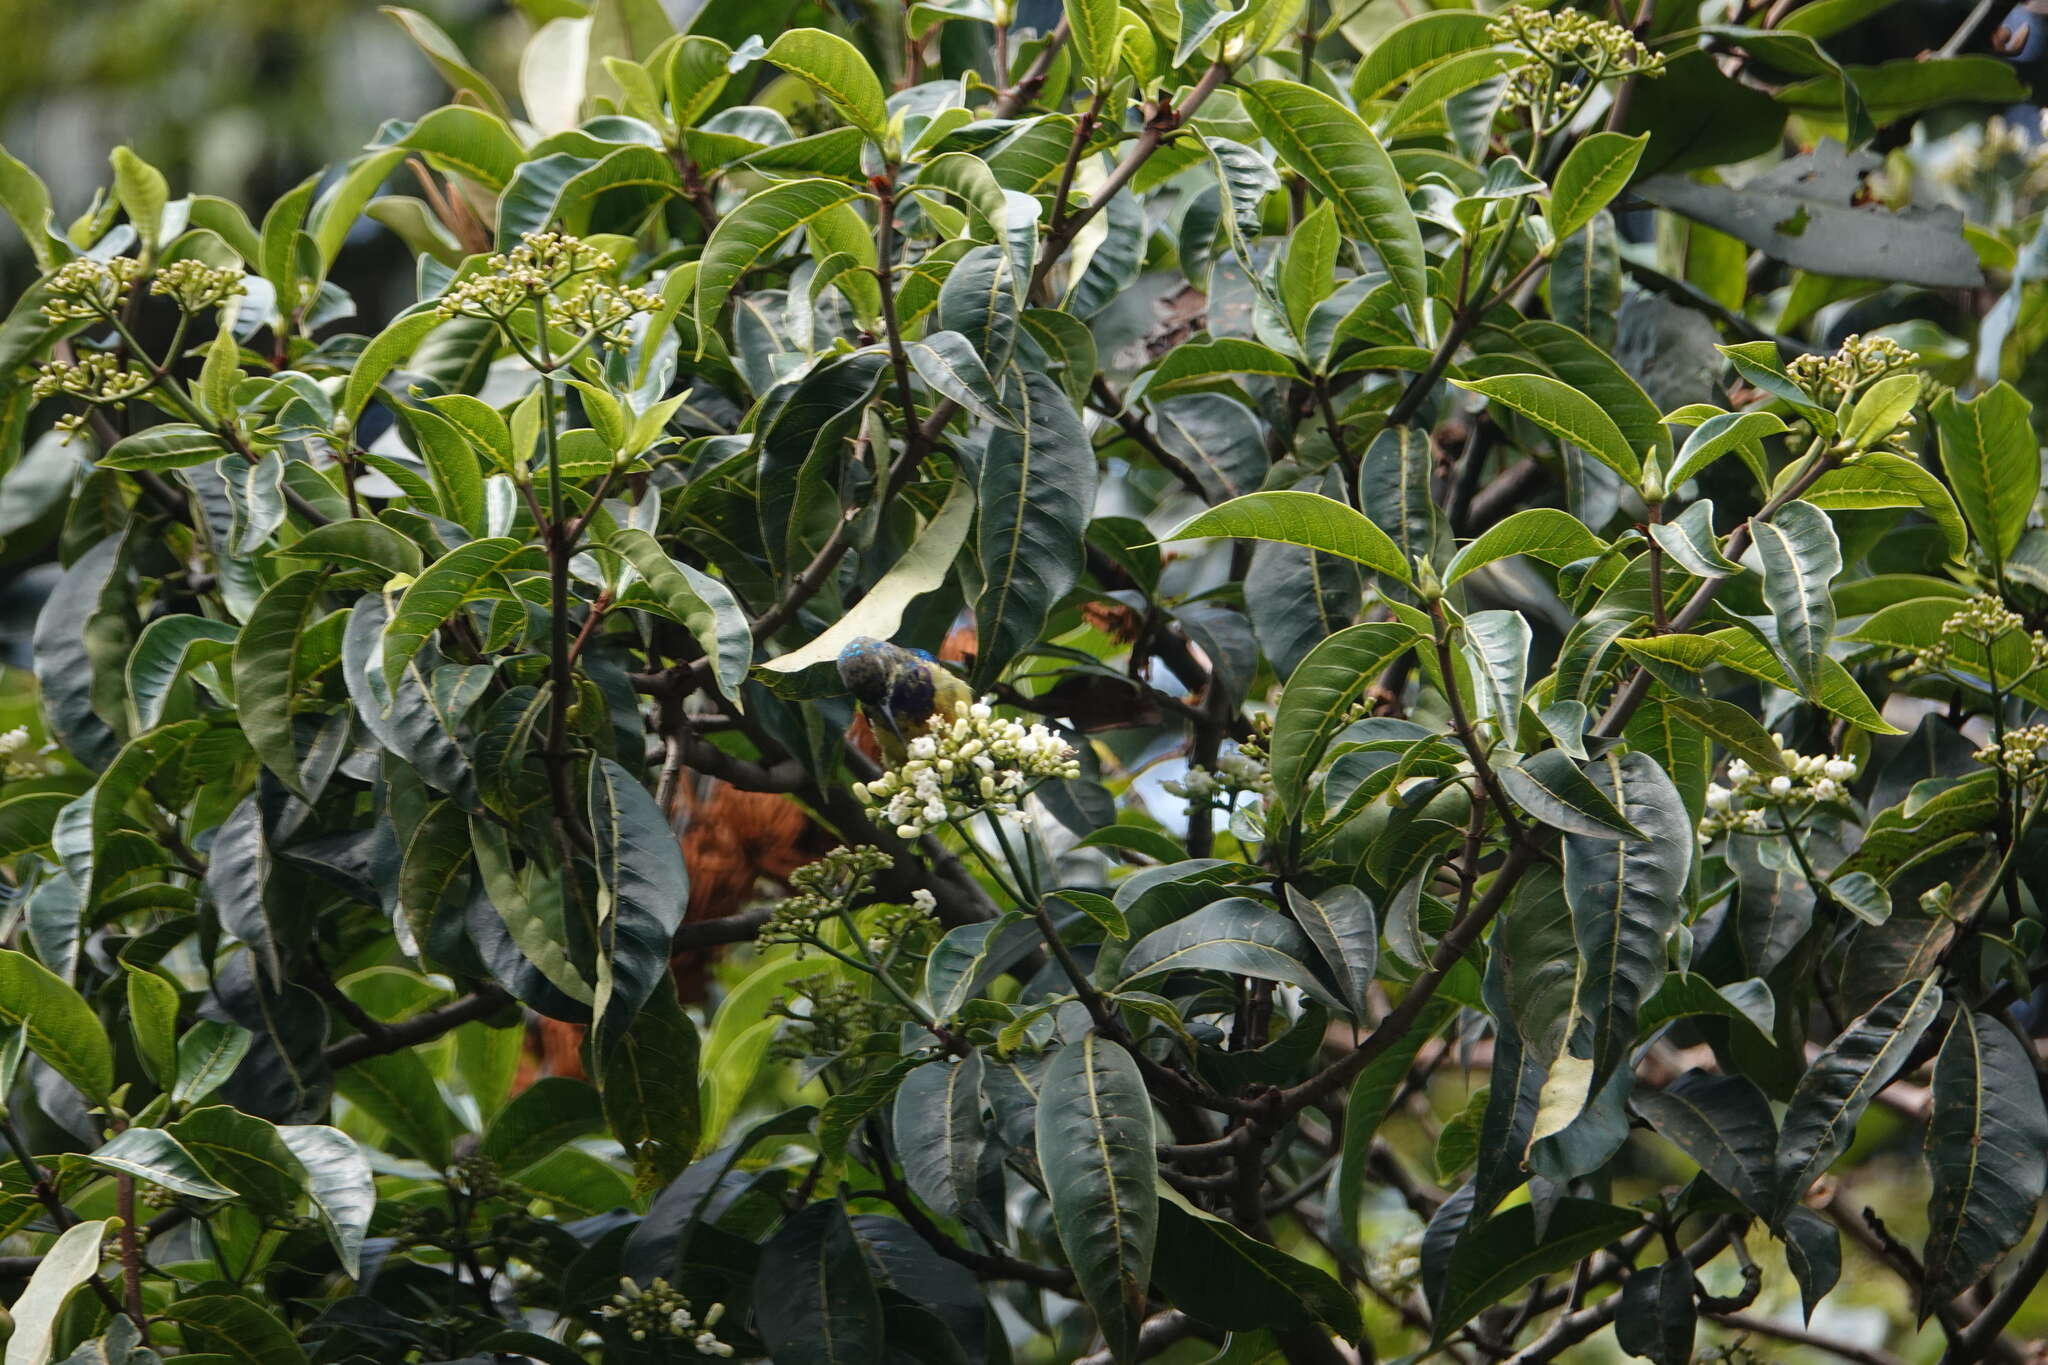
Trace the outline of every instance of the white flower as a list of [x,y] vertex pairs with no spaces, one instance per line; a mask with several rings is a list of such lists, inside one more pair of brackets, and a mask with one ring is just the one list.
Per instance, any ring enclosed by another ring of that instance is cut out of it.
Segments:
[[1849,760],[1837,758],[1828,760],[1824,767],[1824,772],[1827,777],[1838,782],[1848,781],[1855,777],[1857,770],[1856,764]]
[[911,904],[915,908],[925,913],[935,913],[937,906],[936,896],[929,889],[920,887],[913,890],[910,897]]
[[1039,780],[1079,776],[1079,766],[1074,750],[1042,724],[1025,725],[996,715],[987,700],[957,704],[951,723],[934,723],[929,731],[910,740],[902,763],[855,791],[860,801],[878,808],[903,839],[913,839],[939,825],[984,811],[992,815],[1013,814]]
[[1785,775],[1780,775],[1771,779],[1769,789],[1773,795],[1782,797],[1790,794],[1793,786],[1792,778]]

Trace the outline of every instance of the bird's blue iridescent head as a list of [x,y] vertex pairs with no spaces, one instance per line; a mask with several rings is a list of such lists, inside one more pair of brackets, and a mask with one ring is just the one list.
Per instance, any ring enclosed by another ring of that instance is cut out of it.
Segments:
[[879,712],[889,724],[922,722],[929,716],[934,704],[935,684],[929,654],[870,637],[858,637],[847,644],[838,656],[838,669],[843,682],[858,701]]

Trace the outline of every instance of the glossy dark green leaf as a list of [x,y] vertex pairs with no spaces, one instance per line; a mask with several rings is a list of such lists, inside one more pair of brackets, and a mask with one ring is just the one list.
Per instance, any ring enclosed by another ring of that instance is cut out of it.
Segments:
[[834,1199],[810,1204],[786,1220],[764,1244],[754,1286],[758,1329],[774,1360],[791,1365],[882,1365],[885,1357],[881,1308],[873,1278],[841,1204]]
[[1925,1148],[1932,1177],[1928,1234],[1923,1254],[1929,1304],[1958,1295],[1983,1278],[2025,1237],[2048,1182],[2048,1119],[2036,1073],[2019,1040],[2001,1021],[1967,1010],[1958,1010],[1934,1065],[1932,1109]]
[[1634,752],[1595,760],[1587,775],[1644,838],[1566,835],[1564,864],[1565,892],[1572,911],[1575,938],[1585,961],[1579,1008],[1593,1028],[1593,1085],[1623,1062],[1635,1041],[1636,1012],[1664,975],[1668,938],[1677,925],[1695,842],[1694,827],[1669,776],[1648,756]]
[[984,681],[996,676],[989,660],[1008,660],[1036,642],[1054,605],[1078,581],[1083,561],[1083,538],[1093,507],[1097,475],[1096,457],[1077,413],[1059,386],[1046,375],[1031,371],[1007,393],[1008,405],[1023,427],[1019,433],[998,430],[991,435],[979,475],[976,553],[984,581],[974,607],[979,647],[977,677]]
[[1059,1049],[1043,1079],[1036,1130],[1036,1152],[1045,1180],[1059,1242],[1112,1353],[1121,1363],[1137,1360],[1137,1334],[1144,1317],[1160,1220],[1151,1100],[1134,1061],[1118,1044],[1089,1033]]
[[599,892],[597,915],[598,939],[594,1045],[601,1057],[625,1033],[639,1009],[666,980],[670,946],[689,899],[689,880],[675,835],[652,794],[617,762],[599,757],[591,763],[588,800]]
[[1379,933],[1373,906],[1364,891],[1355,886],[1340,884],[1328,888],[1311,898],[1288,885],[1287,901],[1290,912],[1314,946],[1338,986],[1338,992],[1355,1019],[1364,1019],[1368,1008],[1367,997],[1378,963]]
[[1247,114],[1281,157],[1336,209],[1345,236],[1369,243],[1396,283],[1418,331],[1427,327],[1428,290],[1420,228],[1390,157],[1369,127],[1351,110],[1323,91],[1286,80],[1255,81],[1241,88]]
[[927,1062],[907,1074],[895,1095],[892,1113],[892,1133],[896,1154],[911,1190],[932,1210],[949,1219],[967,1221],[994,1234],[998,1226],[982,1206],[979,1191],[985,1143],[982,1118],[980,1053],[962,1059],[942,1058]]
[[664,1185],[682,1172],[696,1148],[701,1129],[700,1042],[696,1026],[670,993],[657,989],[600,1061],[604,1124],[626,1149],[643,1189]]
[[1277,825],[1300,797],[1357,697],[1377,680],[1378,674],[1415,643],[1416,631],[1398,623],[1366,623],[1342,630],[1319,643],[1295,669],[1282,693],[1274,720],[1271,759],[1276,787],[1273,823]]
[[238,1191],[219,1184],[182,1144],[172,1134],[157,1128],[134,1126],[120,1132],[85,1158],[93,1164],[113,1172],[129,1175],[187,1197],[212,1202],[234,1198]]
[[1829,587],[1842,568],[1841,547],[1828,515],[1807,502],[1795,500],[1784,505],[1770,521],[1752,519],[1751,527],[1764,572],[1764,595],[1775,617],[1777,653],[1802,690],[1810,692],[1818,687],[1821,663],[1834,633],[1835,611]]
[[1235,1332],[1308,1330],[1318,1325],[1348,1340],[1358,1340],[1362,1327],[1356,1300],[1325,1271],[1267,1243],[1256,1240],[1221,1218],[1196,1208],[1167,1186],[1160,1190],[1160,1235],[1153,1268],[1154,1284],[1170,1302],[1201,1322]]
[[1718,1076],[1698,1070],[1689,1071],[1661,1089],[1637,1087],[1629,1103],[1663,1137],[1674,1144],[1720,1185],[1760,1217],[1770,1216],[1771,1165],[1777,1141],[1776,1123],[1767,1100],[1752,1082],[1740,1076]]
[[1852,1022],[1818,1054],[1797,1086],[1784,1117],[1774,1161],[1774,1211],[1781,1221],[1849,1144],[1857,1124],[1873,1098],[1904,1067],[1921,1035],[1931,1026],[1942,1004],[1943,990],[1931,977],[1902,983]]
[[1153,976],[1179,971],[1220,971],[1292,984],[1337,1009],[1344,1008],[1306,965],[1316,950],[1300,928],[1279,910],[1246,897],[1231,897],[1206,906],[1134,942],[1121,962],[1119,988]]
[[306,1191],[344,1271],[353,1277],[359,1275],[361,1251],[376,1204],[371,1168],[354,1139],[330,1125],[278,1125],[277,1134],[300,1166]]
[[1456,1241],[1436,1303],[1436,1335],[1439,1340],[1537,1276],[1562,1270],[1640,1225],[1640,1216],[1634,1211],[1590,1200],[1562,1197],[1550,1208],[1540,1236],[1537,1231],[1536,1208],[1528,1203],[1515,1206],[1475,1226],[1469,1224]]
[[1642,833],[1623,816],[1603,789],[1595,785],[1566,753],[1552,748],[1495,770],[1508,796],[1538,822],[1564,832],[1589,837],[1643,837]]
[[1683,1256],[1672,1256],[1657,1265],[1632,1274],[1623,1285],[1615,1325],[1616,1343],[1632,1356],[1649,1360],[1655,1365],[1691,1365],[1698,1321],[1693,1268]]

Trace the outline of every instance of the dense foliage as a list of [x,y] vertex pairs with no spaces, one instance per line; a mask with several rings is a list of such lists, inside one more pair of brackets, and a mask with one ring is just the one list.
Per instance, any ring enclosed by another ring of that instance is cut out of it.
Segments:
[[[2009,64],[1962,55],[1985,10],[1928,61],[1838,62],[1885,0],[1645,4],[1630,28],[1578,9],[1370,13],[1297,0],[1075,0],[1038,32],[1001,0],[939,0],[760,35],[754,5],[718,0],[679,35],[653,0],[549,0],[508,95],[422,15],[391,11],[455,96],[253,216],[116,151],[110,191],[67,224],[33,171],[0,153],[0,196],[43,272],[0,325],[0,536],[61,568],[32,642],[40,721],[8,738],[0,827],[10,895],[0,956],[0,1228],[13,1242],[9,1362],[773,1359],[779,1365],[1204,1357],[1319,1365],[1411,1351],[1465,1361],[1646,1357],[2022,1360],[2048,1243],[2031,1235],[2048,1170],[2037,1012],[2048,867],[2048,532],[2031,525],[2043,474],[2031,403],[2048,306],[2043,157],[1980,106],[2024,97]],[[417,304],[369,319],[329,276],[365,214],[417,256]],[[1865,1208],[1857,1172],[1902,1125],[1925,1197],[1891,1221]],[[1833,1305],[1877,1283],[1877,1340]],[[525,1037],[583,1040],[537,1080]]]

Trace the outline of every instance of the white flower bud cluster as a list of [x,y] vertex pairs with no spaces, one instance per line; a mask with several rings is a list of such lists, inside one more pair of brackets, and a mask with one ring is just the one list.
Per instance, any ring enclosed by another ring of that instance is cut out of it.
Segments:
[[663,1337],[687,1341],[699,1355],[725,1358],[734,1355],[734,1347],[718,1338],[712,1330],[724,1315],[724,1304],[713,1304],[699,1320],[689,1300],[672,1287],[665,1278],[656,1277],[644,1290],[629,1277],[621,1277],[621,1288],[608,1305],[597,1309],[598,1316],[619,1320],[636,1343]]
[[[435,305],[441,317],[471,316],[502,323],[526,303],[552,295],[575,280],[611,270],[612,258],[577,237],[553,232],[524,234],[518,247],[487,259],[482,270],[449,286]],[[563,320],[592,332],[612,330],[634,313],[659,308],[661,300],[645,291],[623,288],[592,279],[563,302]]]
[[52,361],[41,365],[32,387],[32,396],[38,401],[54,397],[65,397],[88,403],[118,405],[148,388],[153,381],[151,375],[138,365],[123,362],[111,351],[84,352],[75,362]]
[[196,313],[221,304],[245,291],[244,276],[240,270],[213,267],[195,259],[184,259],[162,266],[151,280],[150,293],[172,298],[183,312]]
[[1978,761],[2003,772],[2016,784],[2027,784],[2048,776],[2048,724],[2039,723],[2006,731],[2001,740],[1977,750],[1974,756]]
[[1263,798],[1272,795],[1273,781],[1270,770],[1261,754],[1238,749],[1219,755],[1215,771],[1191,764],[1181,778],[1163,783],[1164,790],[1171,794],[1214,804],[1231,805],[1242,793],[1251,793]]
[[1888,337],[1864,337],[1859,334],[1846,337],[1833,355],[1810,354],[1796,357],[1786,365],[1787,376],[1818,401],[1829,405],[1889,374],[1918,365],[1921,356]]
[[[1939,642],[1916,652],[1911,668],[1919,673],[1940,671],[1954,664],[1955,643],[1966,640],[1988,653],[1996,643],[2012,633],[2026,635],[2029,649],[2028,673],[2048,665],[2048,637],[2037,631],[2027,632],[2025,620],[1995,595],[1981,594],[1971,598],[1944,622]],[[2002,677],[1997,681],[2007,686],[2021,681],[2019,677]]]
[[1823,755],[1803,755],[1784,746],[1782,737],[1774,735],[1785,771],[1767,776],[1740,759],[1732,760],[1727,769],[1728,784],[1711,783],[1706,792],[1707,813],[1701,821],[1700,836],[1706,840],[1725,833],[1772,834],[1788,828],[1783,817],[1818,805],[1842,803],[1847,797],[1847,786],[1858,774],[1858,764],[1846,758]]
[[142,262],[130,257],[117,257],[107,261],[82,256],[64,265],[50,278],[45,287],[52,300],[41,307],[42,315],[52,323],[110,318],[119,310],[131,285],[142,273]]
[[905,759],[873,782],[855,784],[854,793],[866,806],[875,807],[901,838],[914,839],[943,824],[979,813],[1015,814],[1030,791],[1042,779],[1079,777],[1080,770],[1075,750],[1042,723],[1025,724],[995,714],[987,698],[973,703],[957,702],[950,724],[934,717],[927,732],[908,741]]

